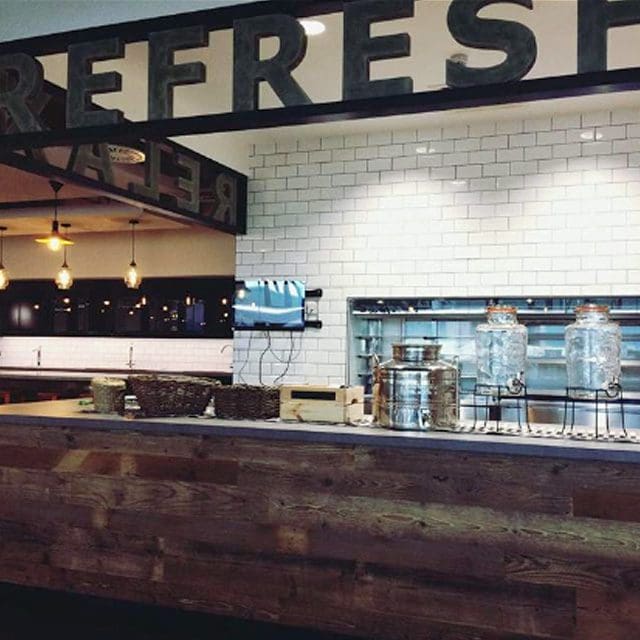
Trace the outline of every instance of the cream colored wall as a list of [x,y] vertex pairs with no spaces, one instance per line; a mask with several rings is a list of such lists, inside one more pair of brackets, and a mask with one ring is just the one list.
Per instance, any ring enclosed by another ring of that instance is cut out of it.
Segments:
[[[235,271],[235,237],[205,228],[195,229],[139,232],[136,237],[136,259],[143,277],[233,275]],[[86,233],[75,236],[76,244],[69,249],[68,261],[75,278],[107,278],[122,277],[130,259],[130,237],[128,233]],[[35,243],[33,237],[19,236],[5,239],[5,265],[12,279],[53,278],[62,261],[62,254],[53,252]]]

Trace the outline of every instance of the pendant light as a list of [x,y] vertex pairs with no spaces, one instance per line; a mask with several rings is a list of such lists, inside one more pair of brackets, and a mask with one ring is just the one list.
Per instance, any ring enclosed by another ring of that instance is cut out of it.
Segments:
[[47,248],[53,251],[58,251],[64,246],[74,245],[73,242],[59,232],[58,211],[58,193],[64,184],[53,180],[49,182],[54,194],[54,216],[52,223],[51,231],[47,236],[36,238],[36,242],[42,244],[46,244]]
[[8,272],[3,263],[4,239],[4,233],[8,228],[5,226],[0,226],[0,290],[5,290],[9,285],[10,281]]
[[142,281],[135,259],[135,227],[140,221],[136,219],[133,219],[128,222],[131,226],[131,261],[123,279],[128,289],[138,289]]
[[[64,254],[63,263],[55,278],[55,283],[58,289],[63,290],[69,290],[73,284],[73,276],[67,262],[67,248],[66,244],[63,248]],[[61,225],[66,231],[71,225],[69,224],[63,224]]]

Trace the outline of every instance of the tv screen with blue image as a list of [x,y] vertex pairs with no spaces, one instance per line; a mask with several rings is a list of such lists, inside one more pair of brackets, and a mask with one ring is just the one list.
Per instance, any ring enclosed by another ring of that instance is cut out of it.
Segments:
[[305,286],[302,281],[293,280],[250,280],[237,283],[233,306],[234,312],[234,329],[269,329],[300,330],[304,328]]

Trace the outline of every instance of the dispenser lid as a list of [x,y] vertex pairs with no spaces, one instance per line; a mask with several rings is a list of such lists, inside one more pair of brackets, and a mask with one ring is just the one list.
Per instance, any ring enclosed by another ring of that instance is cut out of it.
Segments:
[[397,343],[392,345],[393,359],[397,361],[410,362],[422,362],[437,361],[439,356],[442,345],[434,342],[423,342],[421,343]]

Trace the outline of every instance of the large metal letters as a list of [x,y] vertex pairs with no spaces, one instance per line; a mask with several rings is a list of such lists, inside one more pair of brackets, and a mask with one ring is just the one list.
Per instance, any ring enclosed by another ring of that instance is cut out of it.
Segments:
[[[259,108],[259,86],[262,81],[267,81],[285,107],[312,103],[310,98],[292,76],[291,71],[296,68],[305,57],[307,46],[307,37],[301,24],[292,17],[284,15],[269,15],[234,22],[233,111],[251,111]],[[260,40],[266,37],[278,37],[280,44],[278,53],[272,59],[260,60]]]
[[66,123],[68,128],[95,126],[118,123],[123,121],[123,112],[115,109],[91,110],[92,96],[96,94],[116,92],[120,91],[122,87],[122,75],[114,71],[93,74],[92,67],[94,62],[115,59],[124,58],[124,46],[121,40],[114,38],[106,40],[70,45],[68,51],[68,85],[66,107]]
[[449,87],[464,87],[487,84],[517,81],[526,75],[534,65],[537,55],[536,39],[532,31],[522,24],[510,21],[481,18],[477,15],[482,8],[495,3],[509,3],[518,5],[529,9],[533,9],[533,0],[452,0],[448,14],[448,24],[450,32],[459,43],[469,47],[483,49],[497,49],[505,52],[507,56],[503,62],[495,66],[479,68],[467,66],[463,61],[446,60],[446,82]]
[[409,77],[403,77],[374,80],[370,80],[370,62],[378,60],[410,56],[410,39],[407,33],[374,37],[370,35],[371,23],[399,18],[414,17],[414,0],[360,0],[346,4],[344,9],[343,64],[343,99],[368,98],[409,93],[413,92],[413,80]]
[[167,119],[173,117],[173,90],[175,86],[200,83],[204,82],[206,78],[206,68],[203,62],[192,62],[175,65],[174,60],[175,51],[208,46],[208,36],[203,26],[189,28],[152,33],[149,36],[148,103],[148,116],[149,120]]

